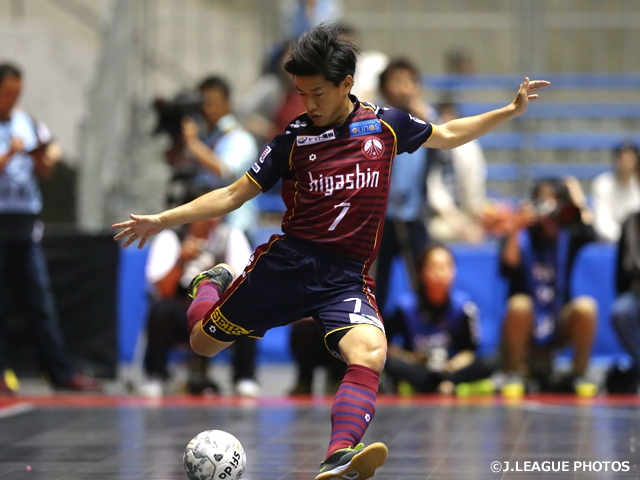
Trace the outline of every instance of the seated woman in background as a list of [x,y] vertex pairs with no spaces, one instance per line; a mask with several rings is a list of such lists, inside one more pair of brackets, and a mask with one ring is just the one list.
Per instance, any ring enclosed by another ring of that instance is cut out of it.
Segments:
[[[402,328],[402,332],[387,332],[390,341],[385,371],[396,387],[401,382],[407,382],[413,391],[421,393],[454,393],[457,386],[487,378],[493,373],[490,365],[479,358],[476,353],[479,343],[479,310],[466,293],[452,288],[456,274],[455,260],[450,250],[442,244],[432,244],[423,251],[418,261],[417,272],[419,286],[418,291],[399,299],[394,323]],[[403,348],[393,343],[394,333],[403,336]],[[458,393],[468,389],[466,385],[457,389]]]

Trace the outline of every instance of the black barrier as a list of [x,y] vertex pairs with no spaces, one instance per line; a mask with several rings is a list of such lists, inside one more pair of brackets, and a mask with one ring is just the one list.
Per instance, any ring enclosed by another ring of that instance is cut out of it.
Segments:
[[[61,325],[68,349],[81,370],[103,378],[115,378],[118,356],[116,310],[116,287],[119,257],[119,248],[110,235],[77,235],[44,236],[43,245]],[[1,320],[9,365],[20,375],[33,375],[38,373],[36,355],[27,324],[11,292],[5,292],[1,300],[8,305],[8,314]]]

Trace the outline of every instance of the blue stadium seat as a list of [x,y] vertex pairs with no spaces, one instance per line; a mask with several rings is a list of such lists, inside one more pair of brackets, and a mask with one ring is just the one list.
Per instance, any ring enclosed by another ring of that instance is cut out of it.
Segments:
[[525,166],[517,164],[507,163],[491,163],[487,165],[487,181],[516,181],[524,179],[561,178],[561,177],[572,176],[580,180],[590,180],[598,175],[611,169],[611,163],[536,163]]

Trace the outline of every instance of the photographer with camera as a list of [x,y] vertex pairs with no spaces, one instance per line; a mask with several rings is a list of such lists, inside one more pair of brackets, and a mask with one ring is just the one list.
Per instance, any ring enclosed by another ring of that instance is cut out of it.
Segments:
[[[597,322],[597,304],[593,298],[586,296],[571,298],[570,285],[573,264],[579,250],[587,243],[595,239],[591,212],[586,205],[586,199],[578,181],[574,177],[562,180],[552,179],[538,181],[534,187],[531,200],[524,203],[516,216],[510,232],[501,244],[500,271],[509,283],[509,297],[503,326],[501,346],[502,368],[506,375],[503,387],[503,395],[519,395],[524,393],[526,379],[536,381],[541,391],[574,392],[583,395],[594,395],[598,388],[585,379]],[[567,345],[574,346],[572,370],[563,376],[553,375],[553,355],[556,350]]]
[[[226,80],[218,76],[209,76],[200,82],[197,96],[187,93],[178,95],[172,102],[156,101],[155,106],[159,117],[156,132],[169,134],[172,144],[165,154],[173,172],[168,195],[169,206],[181,205],[186,197],[193,197],[191,192],[204,189],[213,190],[227,186],[243,176],[253,163],[258,154],[258,149],[255,139],[240,124],[232,112],[231,103],[231,89]],[[249,235],[256,224],[257,210],[254,202],[247,202],[239,209],[228,215],[225,221]]]

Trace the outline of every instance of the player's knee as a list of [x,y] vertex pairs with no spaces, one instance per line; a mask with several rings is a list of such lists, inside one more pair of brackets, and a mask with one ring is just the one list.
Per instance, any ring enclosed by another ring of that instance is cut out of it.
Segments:
[[378,328],[370,326],[361,326],[350,329],[340,342],[339,346],[342,355],[348,365],[355,364],[366,366],[379,372],[383,369],[386,360],[387,344],[385,336]]
[[220,342],[206,335],[198,328],[194,328],[191,332],[190,337],[190,344],[192,349],[196,354],[209,357],[213,357],[233,343],[234,342]]
[[595,323],[597,316],[598,310],[598,306],[596,301],[592,297],[586,296],[582,296],[577,298],[572,301],[572,308],[573,312],[586,321]]
[[533,311],[533,302],[532,298],[528,295],[524,294],[515,294],[508,299],[507,306],[507,312],[513,314],[531,314]]

